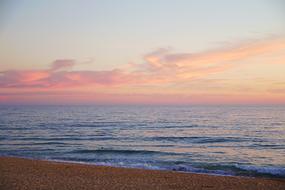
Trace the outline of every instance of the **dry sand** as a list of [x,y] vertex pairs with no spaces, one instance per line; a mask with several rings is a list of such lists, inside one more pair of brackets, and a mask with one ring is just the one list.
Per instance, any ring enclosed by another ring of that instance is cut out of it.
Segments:
[[285,179],[273,179],[217,176],[200,174],[179,173],[179,172],[149,170],[120,168],[79,164],[65,163],[24,159],[20,158],[0,157],[0,190],[13,190],[17,189],[25,190],[63,190],[72,189],[76,190],[95,189],[117,190],[120,189],[144,189],[148,190],[157,189],[165,190],[170,189],[180,189],[211,190],[215,189],[234,190],[278,190],[285,190]]

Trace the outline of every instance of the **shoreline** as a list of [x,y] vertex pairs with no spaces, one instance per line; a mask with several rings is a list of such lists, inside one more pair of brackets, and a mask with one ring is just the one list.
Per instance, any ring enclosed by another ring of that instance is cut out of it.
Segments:
[[263,190],[268,189],[277,190],[285,189],[285,179],[277,178],[243,177],[239,176],[229,176],[206,174],[182,172],[162,170],[154,170],[131,168],[104,166],[82,163],[77,163],[56,161],[38,160],[14,157],[2,157],[0,159],[0,189],[32,189],[83,189],[167,189],[234,189],[239,190],[248,189],[252,190],[257,189]]
[[149,170],[152,171],[162,171],[173,172],[191,174],[201,174],[213,176],[237,177],[246,178],[250,178],[277,179],[284,179],[285,181],[285,177],[284,177],[280,175],[275,175],[268,173],[259,174],[255,175],[254,174],[250,175],[242,174],[240,175],[232,173],[215,172],[191,171],[180,170],[160,168],[154,167],[145,167],[133,166],[135,167],[124,165],[100,164],[91,162],[77,161],[70,160],[50,159],[45,159],[28,157],[20,156],[0,155],[0,159],[4,157],[7,158],[15,158],[31,160],[38,161],[43,161],[61,163],[74,164],[90,166],[110,167],[114,168],[131,169]]

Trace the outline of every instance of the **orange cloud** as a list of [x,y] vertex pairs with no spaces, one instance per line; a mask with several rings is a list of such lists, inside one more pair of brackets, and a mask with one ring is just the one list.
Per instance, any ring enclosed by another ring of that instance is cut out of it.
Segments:
[[202,79],[211,74],[223,72],[232,68],[238,64],[234,61],[244,60],[253,57],[263,55],[285,49],[285,40],[280,39],[271,39],[255,41],[245,42],[221,48],[198,53],[171,53],[170,49],[159,49],[153,52],[146,54],[143,58],[144,62],[140,64],[132,64],[132,67],[121,69],[116,69],[104,71],[73,71],[72,68],[76,64],[75,60],[66,59],[54,61],[49,69],[41,70],[22,70],[4,71],[0,73],[0,88],[44,88],[48,87],[53,88],[62,87],[67,88],[88,85],[97,85],[109,87],[114,86],[142,85],[145,84],[155,85],[166,84],[173,84],[181,82],[188,82],[197,79]]
[[169,49],[159,49],[156,51],[145,55],[144,59],[147,64],[143,67],[156,75],[170,74],[171,78],[172,76],[171,81],[191,80],[192,79],[202,77],[214,73],[222,72],[236,66],[235,60],[236,61],[244,60],[253,57],[264,55],[285,49],[285,40],[280,38],[276,39],[271,39],[255,41],[245,42],[222,48],[207,51],[198,53],[171,53]]

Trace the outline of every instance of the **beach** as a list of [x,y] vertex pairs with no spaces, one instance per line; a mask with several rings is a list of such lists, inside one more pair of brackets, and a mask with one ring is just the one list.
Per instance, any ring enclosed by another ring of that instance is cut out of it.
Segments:
[[36,160],[11,157],[0,157],[0,189],[7,190],[23,189],[31,190],[58,189],[62,190],[73,189],[110,189],[161,189],[165,190],[170,189],[213,189],[252,190],[281,190],[285,190],[285,179],[253,178],[243,177],[223,176],[199,174],[176,172],[170,171],[150,170],[112,167],[60,162]]
[[105,190],[136,189],[151,190],[155,189],[226,190],[285,190],[285,28],[284,1],[189,1],[185,0],[171,1],[156,0],[134,1],[130,0],[120,1],[76,1],[64,0],[58,1],[0,0],[0,186],[0,190]]

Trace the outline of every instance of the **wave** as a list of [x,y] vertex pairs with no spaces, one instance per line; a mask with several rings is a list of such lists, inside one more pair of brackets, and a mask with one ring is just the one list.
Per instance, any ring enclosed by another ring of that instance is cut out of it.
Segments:
[[[145,161],[137,159],[129,160],[131,159],[118,159],[114,158],[110,159],[86,158],[78,158],[59,157],[51,160],[54,160],[68,162],[72,162],[85,163],[97,165],[118,167],[131,168],[137,168],[155,170],[163,170],[183,172],[190,173],[199,173],[216,175],[235,176],[261,177],[285,178],[285,167],[262,166],[246,165],[232,164],[226,165],[220,164],[197,163],[193,164],[187,162],[179,161],[172,162],[166,161]],[[132,153],[140,153],[145,151],[135,151]],[[110,151],[109,149],[105,151]]]
[[285,176],[285,168],[280,166],[281,167],[275,166],[260,166],[250,165],[230,164],[226,165],[222,164],[203,164],[199,165],[199,164],[193,168],[192,166],[190,169],[187,165],[184,169],[182,166],[182,170],[198,172],[206,173],[221,174],[231,175],[238,176],[262,177],[273,177],[284,178]]
[[156,137],[146,139],[152,141],[154,141],[152,140],[161,141],[168,141],[175,142],[186,141],[188,142],[201,144],[206,143],[218,143],[237,142],[249,142],[251,141],[258,142],[262,140],[258,139],[235,137],[201,137],[197,136],[191,137],[175,137],[168,136],[164,137]]
[[281,149],[285,149],[285,147],[283,145],[279,144],[254,144],[250,146],[253,147],[260,147],[264,149],[275,149],[280,150]]
[[113,140],[117,138],[109,137],[96,136],[88,137],[90,136],[83,137],[79,137],[73,136],[71,137],[19,137],[11,138],[11,140],[31,141],[79,141],[94,140],[98,140],[96,141],[103,140]]
[[86,150],[76,150],[71,152],[71,153],[86,154],[94,153],[107,154],[141,154],[143,155],[148,154],[163,154],[163,152],[156,151],[142,150],[124,150],[108,149],[100,149],[90,150],[84,149]]
[[285,167],[267,166],[262,166],[264,167],[259,166],[249,165],[235,165],[235,167],[241,170],[242,170],[253,173],[254,174],[260,175],[264,175],[280,177],[285,177]]
[[[0,155],[5,156],[12,156],[29,158],[38,159],[42,159],[56,161],[70,162],[90,164],[106,166],[120,167],[131,168],[139,168],[143,169],[176,171],[180,172],[199,173],[218,175],[240,176],[257,177],[266,177],[281,178],[285,178],[285,166],[265,166],[251,165],[232,163],[226,164],[196,163],[198,162],[193,163],[188,161],[172,161],[160,160],[144,159],[147,157],[142,157],[142,155],[150,154],[149,155],[160,153],[155,151],[135,150],[123,150],[101,149],[95,150],[79,150],[71,152],[76,154],[67,154],[63,156],[59,154],[56,156],[55,154],[43,155],[27,154],[26,151],[24,155],[19,152],[17,154],[13,153],[3,152],[0,151]],[[115,155],[113,156],[104,157],[92,156],[88,156],[84,154],[94,154],[95,153]],[[117,157],[116,154],[122,154],[126,156],[133,153],[136,157]],[[44,150],[38,150],[42,152]],[[81,157],[80,154],[83,154]]]

